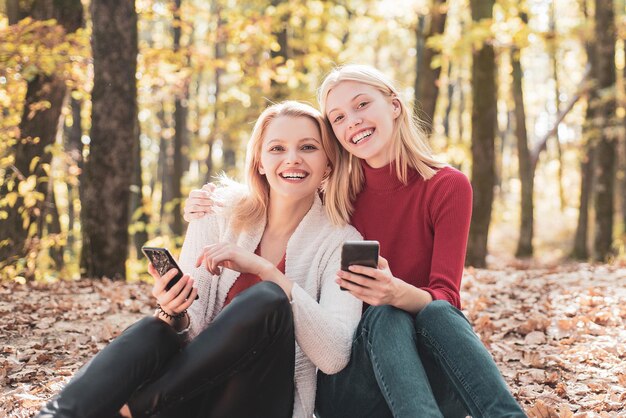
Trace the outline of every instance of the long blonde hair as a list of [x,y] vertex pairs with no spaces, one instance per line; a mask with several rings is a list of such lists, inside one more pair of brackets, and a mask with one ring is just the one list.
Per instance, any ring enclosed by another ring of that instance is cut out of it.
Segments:
[[[335,169],[338,165],[340,148],[336,141],[332,138],[323,116],[318,110],[307,104],[295,101],[285,101],[270,106],[263,111],[255,123],[247,148],[245,168],[246,182],[248,191],[241,200],[237,202],[233,209],[232,225],[235,231],[245,230],[266,220],[268,206],[270,186],[265,176],[259,173],[262,146],[267,128],[272,120],[282,116],[295,117],[306,117],[312,120],[319,128],[321,139],[321,146],[327,157],[329,165],[330,172],[321,183],[320,192],[329,187],[334,190],[338,179]],[[334,224],[341,225],[346,224],[349,218],[341,216],[341,212],[337,208],[335,202],[325,203],[325,208],[329,217]]]
[[[326,102],[329,92],[340,83],[344,81],[352,81],[372,86],[390,99],[397,99],[400,104],[400,115],[395,119],[391,140],[392,158],[395,162],[395,169],[398,179],[406,184],[408,180],[409,169],[415,169],[426,181],[434,176],[439,169],[448,165],[435,159],[427,141],[427,137],[424,130],[421,126],[422,122],[414,118],[391,80],[378,70],[370,66],[351,64],[335,68],[324,80],[318,91],[318,101],[322,112],[326,118]],[[340,178],[336,187],[327,188],[327,202],[334,201],[343,217],[349,217],[353,210],[353,203],[357,195],[362,189],[364,180],[363,171],[358,157],[351,154],[340,146],[339,164],[337,170]],[[329,120],[325,121],[330,128]]]

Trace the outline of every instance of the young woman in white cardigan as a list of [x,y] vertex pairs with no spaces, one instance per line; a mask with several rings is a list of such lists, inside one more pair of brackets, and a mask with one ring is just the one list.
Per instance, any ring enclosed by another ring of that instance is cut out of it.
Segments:
[[164,287],[175,274],[174,269],[161,277],[151,265],[149,270],[155,281],[153,292],[159,305],[154,317],[145,318],[128,329],[90,361],[59,394],[41,410],[39,417],[94,417],[119,415],[138,417],[150,416],[271,417],[313,417],[317,368],[328,374],[339,372],[348,364],[353,333],[361,315],[361,301],[342,291],[334,280],[340,265],[340,247],[345,240],[361,239],[357,231],[346,224],[332,197],[320,202],[319,189],[325,187],[331,196],[337,180],[333,169],[338,159],[338,146],[329,136],[321,114],[309,105],[289,101],[269,107],[259,117],[249,141],[246,166],[247,188],[230,183],[213,192],[216,199],[221,196],[221,207],[210,216],[190,222],[180,257],[184,277],[167,292]]

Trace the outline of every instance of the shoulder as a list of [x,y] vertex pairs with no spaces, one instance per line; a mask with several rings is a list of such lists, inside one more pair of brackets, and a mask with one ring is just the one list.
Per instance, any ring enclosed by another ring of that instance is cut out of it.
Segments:
[[472,191],[471,184],[467,176],[463,173],[455,168],[447,166],[438,170],[436,174],[430,179],[426,181],[427,187],[435,194],[469,194],[470,198]]

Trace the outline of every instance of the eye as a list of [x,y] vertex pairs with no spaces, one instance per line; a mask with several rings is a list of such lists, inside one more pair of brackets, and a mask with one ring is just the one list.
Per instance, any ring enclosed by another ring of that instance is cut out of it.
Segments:
[[342,120],[343,119],[343,115],[339,115],[337,116],[333,119],[332,123],[336,123]]
[[367,101],[361,101],[363,102],[359,102],[357,106],[357,109],[360,109],[366,106],[369,102]]
[[312,144],[305,144],[307,145],[303,145],[301,149],[305,151],[313,151],[318,149],[317,146],[316,146]]
[[284,147],[280,145],[274,145],[276,146],[272,146],[269,150],[271,152],[277,152],[284,151]]

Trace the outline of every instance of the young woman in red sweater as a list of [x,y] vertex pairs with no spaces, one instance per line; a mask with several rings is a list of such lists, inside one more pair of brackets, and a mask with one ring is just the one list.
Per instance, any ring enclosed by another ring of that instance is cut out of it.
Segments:
[[[459,291],[462,275],[472,208],[472,189],[466,176],[434,158],[418,125],[395,87],[381,72],[368,66],[348,65],[334,70],[321,85],[318,96],[321,109],[342,148],[338,177],[343,180],[336,189],[325,190],[342,202],[341,209],[365,239],[379,240],[381,252],[378,269],[352,265],[351,272],[338,271],[337,283],[367,304],[353,340],[350,364],[342,371],[332,376],[319,372],[315,414],[321,418],[354,416],[359,417],[466,417],[524,417],[524,413],[511,395],[493,360],[462,313]],[[210,202],[200,196],[210,194],[210,187],[203,192],[196,192],[186,207],[186,218],[197,216],[194,212],[205,212]]]

